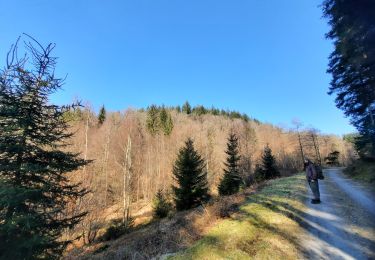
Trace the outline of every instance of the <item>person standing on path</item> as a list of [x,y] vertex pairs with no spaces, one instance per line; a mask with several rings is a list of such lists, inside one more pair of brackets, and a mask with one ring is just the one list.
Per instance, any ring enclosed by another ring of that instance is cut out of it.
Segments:
[[317,204],[321,203],[320,199],[320,195],[318,179],[318,173],[313,163],[308,159],[306,159],[304,164],[306,173],[306,177],[314,197],[311,201],[312,204]]

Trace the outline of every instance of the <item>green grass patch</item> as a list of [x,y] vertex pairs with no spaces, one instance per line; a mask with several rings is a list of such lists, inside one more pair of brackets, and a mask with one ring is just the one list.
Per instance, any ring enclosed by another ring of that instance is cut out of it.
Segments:
[[290,177],[282,178],[270,181],[262,190],[250,196],[240,208],[239,212],[235,214],[230,218],[220,222],[209,231],[202,239],[198,241],[190,248],[173,256],[169,259],[278,259],[296,259],[301,257],[299,254],[298,236],[302,230],[298,223],[299,216],[304,207],[304,200],[306,192],[305,178],[303,174],[299,174]]

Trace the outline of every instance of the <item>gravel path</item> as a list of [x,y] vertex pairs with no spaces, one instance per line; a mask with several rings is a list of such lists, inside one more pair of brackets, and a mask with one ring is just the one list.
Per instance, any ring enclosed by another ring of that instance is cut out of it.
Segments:
[[357,183],[352,181],[344,176],[341,169],[337,168],[333,168],[324,171],[325,180],[319,182],[322,204],[311,204],[310,199],[312,195],[309,188],[309,199],[305,201],[308,209],[303,215],[303,221],[302,225],[306,228],[306,232],[302,237],[302,244],[305,258],[312,259],[375,259],[375,199],[373,194],[367,191]]

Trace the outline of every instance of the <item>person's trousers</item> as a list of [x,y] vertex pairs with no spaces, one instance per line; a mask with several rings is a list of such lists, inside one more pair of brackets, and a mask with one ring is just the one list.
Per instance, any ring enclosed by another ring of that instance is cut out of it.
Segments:
[[314,198],[315,199],[320,200],[320,196],[319,185],[318,180],[317,180],[313,182],[311,181],[309,181],[309,185],[313,194]]

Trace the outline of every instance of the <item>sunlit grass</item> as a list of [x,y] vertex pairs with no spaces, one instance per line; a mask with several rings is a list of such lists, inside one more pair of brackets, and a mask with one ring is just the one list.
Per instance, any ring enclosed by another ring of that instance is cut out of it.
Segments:
[[298,225],[297,220],[300,211],[304,207],[303,202],[306,186],[304,182],[304,176],[300,174],[294,176],[271,181],[259,192],[250,196],[246,202],[240,207],[240,211],[228,219],[222,221],[211,229],[203,238],[190,248],[170,258],[171,259],[247,259],[251,258],[256,259],[295,259],[300,257],[299,254],[297,237],[303,229]]

